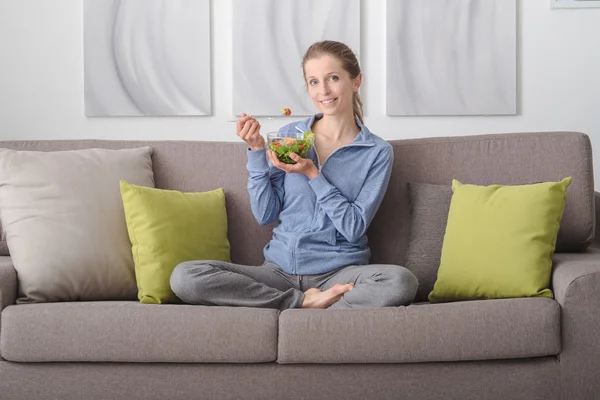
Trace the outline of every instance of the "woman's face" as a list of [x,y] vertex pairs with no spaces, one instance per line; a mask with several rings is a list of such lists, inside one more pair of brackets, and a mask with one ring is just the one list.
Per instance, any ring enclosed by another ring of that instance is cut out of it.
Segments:
[[318,58],[311,59],[306,62],[304,66],[305,77],[309,95],[316,106],[324,115],[343,115],[348,113],[352,114],[353,106],[353,93],[357,91],[360,85],[361,79],[361,75],[352,80],[349,73],[342,68],[342,63],[335,57],[328,55],[323,55]]

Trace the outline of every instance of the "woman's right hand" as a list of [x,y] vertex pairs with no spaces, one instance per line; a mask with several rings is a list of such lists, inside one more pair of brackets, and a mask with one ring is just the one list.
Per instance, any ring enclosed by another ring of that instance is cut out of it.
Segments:
[[241,139],[247,143],[252,151],[264,149],[265,145],[265,140],[260,134],[260,123],[255,119],[247,114],[243,113],[240,118],[237,122],[236,127],[236,133]]

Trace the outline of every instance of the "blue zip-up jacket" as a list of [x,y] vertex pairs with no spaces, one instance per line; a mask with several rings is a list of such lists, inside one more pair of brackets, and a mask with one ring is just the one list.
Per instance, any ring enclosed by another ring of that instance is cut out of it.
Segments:
[[[276,264],[287,273],[300,275],[321,274],[349,265],[368,265],[371,253],[367,243],[366,231],[382,201],[388,186],[393,162],[393,150],[389,143],[372,133],[357,119],[355,119],[361,130],[354,141],[337,149],[321,164],[313,147],[308,154],[321,173],[311,180],[302,174],[292,173],[288,174],[272,165],[266,158],[266,150],[248,151],[247,167],[249,174],[248,187],[252,211],[257,221],[263,225],[269,224],[277,219],[272,239],[264,248],[265,260]],[[289,124],[279,130],[284,137],[288,131],[310,131],[315,120],[323,117],[321,113],[304,120]]]

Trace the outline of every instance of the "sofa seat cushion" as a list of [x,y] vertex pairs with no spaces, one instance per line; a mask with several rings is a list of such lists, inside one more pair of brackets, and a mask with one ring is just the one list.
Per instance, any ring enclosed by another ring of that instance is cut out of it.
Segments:
[[482,300],[437,304],[421,303],[403,307],[367,309],[313,310],[300,309],[286,310],[281,313],[279,327],[278,363],[406,363],[479,360],[537,357],[559,354],[560,349],[560,306],[555,300],[547,298],[521,298],[517,299]]
[[152,305],[129,301],[111,301],[107,302],[77,302],[13,305],[3,309],[0,337],[0,353],[5,360],[18,362],[178,362],[235,363],[272,362],[276,360],[279,310],[181,305]]

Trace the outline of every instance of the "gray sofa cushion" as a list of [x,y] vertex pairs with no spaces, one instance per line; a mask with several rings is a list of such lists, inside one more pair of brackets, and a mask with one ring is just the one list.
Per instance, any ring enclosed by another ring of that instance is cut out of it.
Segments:
[[408,183],[408,189],[411,215],[409,243],[407,254],[406,267],[414,273],[420,283],[414,302],[428,301],[428,295],[433,289],[437,276],[437,272],[440,264],[441,254],[450,204],[452,196],[452,189],[450,185],[436,185],[420,183]]
[[434,304],[421,303],[406,307],[354,310],[315,310],[295,309],[283,311],[280,317],[278,363],[402,363],[483,360],[537,357],[559,354],[561,347],[560,308],[557,302],[548,298],[522,298]]
[[[17,274],[11,259],[9,256],[0,256],[0,313],[3,308],[15,303],[18,287],[17,278]],[[1,328],[1,322],[0,324],[0,330]]]
[[0,256],[5,256],[10,254],[6,240],[6,233],[0,221]]
[[234,363],[272,362],[276,359],[278,310],[180,305],[149,305],[126,301],[122,302],[78,302],[13,305],[3,309],[0,337],[0,354],[7,361],[30,362],[77,361],[88,362],[179,362]]

